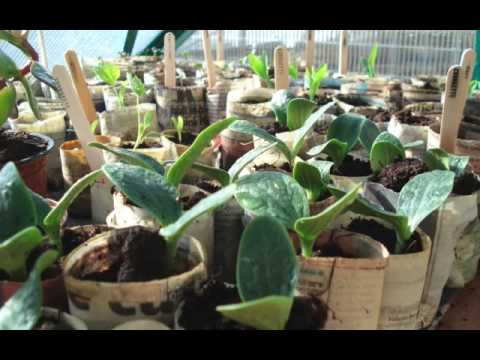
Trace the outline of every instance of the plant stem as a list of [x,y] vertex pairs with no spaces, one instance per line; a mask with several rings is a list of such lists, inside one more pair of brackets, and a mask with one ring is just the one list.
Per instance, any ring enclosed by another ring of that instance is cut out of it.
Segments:
[[137,132],[137,137],[133,150],[136,150],[141,143],[142,141],[142,132],[143,132],[141,128],[142,126],[140,117],[139,100],[139,96],[136,95],[136,100],[137,108],[136,106],[137,114],[137,121],[138,125]]
[[312,257],[313,253],[313,248],[307,245],[306,246],[307,241],[303,241],[302,237],[301,239],[300,237],[300,241],[302,253],[303,258],[304,257]]

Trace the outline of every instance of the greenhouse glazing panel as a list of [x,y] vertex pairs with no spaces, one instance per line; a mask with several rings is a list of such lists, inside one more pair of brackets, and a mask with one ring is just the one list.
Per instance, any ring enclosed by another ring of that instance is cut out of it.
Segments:
[[[377,73],[384,75],[392,75],[409,76],[421,74],[436,75],[444,75],[451,65],[459,62],[463,50],[474,46],[475,31],[471,30],[349,30],[349,72],[361,72],[361,59],[368,56],[371,48],[375,42],[379,42],[379,53],[377,63]],[[240,59],[251,51],[266,52],[271,60],[275,46],[283,45],[287,47],[294,58],[303,57],[307,30],[224,30],[225,61],[232,61]],[[338,70],[338,50],[340,30],[315,30],[316,50],[315,65],[327,63],[332,70]],[[201,32],[196,32],[181,48],[179,53],[188,52],[190,56],[198,60],[203,59]],[[216,31],[212,29],[212,49],[216,49]]]

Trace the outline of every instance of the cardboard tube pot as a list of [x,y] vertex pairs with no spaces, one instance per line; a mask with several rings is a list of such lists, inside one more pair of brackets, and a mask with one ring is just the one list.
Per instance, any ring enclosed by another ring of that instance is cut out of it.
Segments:
[[[132,106],[126,106],[125,108],[108,111],[101,113],[99,119],[101,134],[105,136],[116,136],[126,141],[136,141],[138,130],[138,124],[137,105]],[[155,104],[145,103],[141,103],[138,108],[142,119],[148,111],[153,113],[153,118],[152,125],[147,130],[147,132],[154,131],[158,132],[160,128],[158,124]]]
[[388,261],[388,252],[384,246],[364,235],[348,232],[344,230],[334,229],[325,231],[317,240],[317,244],[333,243],[349,258],[339,257],[315,257],[307,258],[299,255],[300,271],[299,280],[297,289],[302,293],[316,296],[322,299],[329,307],[328,318],[325,326],[325,330],[373,330],[377,329],[381,308],[385,274]]
[[189,270],[177,275],[162,279],[143,282],[127,282],[121,283],[90,281],[77,279],[73,275],[78,262],[95,252],[106,248],[109,237],[130,234],[134,231],[139,231],[140,227],[113,230],[95,237],[73,251],[66,259],[64,263],[64,275],[71,314],[81,319],[92,329],[110,329],[127,321],[143,319],[157,320],[169,326],[173,324],[174,311],[182,297],[185,290],[195,285],[206,278],[203,250],[199,242],[190,236],[183,236],[178,243],[177,257],[176,261],[189,266]]
[[[114,208],[113,212],[107,216],[107,225],[112,227],[119,228],[129,227],[138,225],[156,229],[160,229],[161,225],[145,210],[129,203],[126,197],[120,191],[113,194]],[[214,237],[214,214],[204,214],[193,221],[186,230],[185,234],[195,237],[202,245],[205,256],[205,262],[209,272],[213,270],[213,260],[215,248]],[[195,186],[181,184],[179,189],[180,197],[191,197],[198,192],[208,195],[208,193]]]
[[[103,86],[103,97],[106,111],[109,112],[121,110],[122,106],[119,104],[118,99],[113,90],[111,86]],[[127,90],[123,98],[124,106],[135,106],[137,102],[136,96],[131,90]],[[140,103],[154,103],[154,92],[152,88],[147,88],[144,96],[140,97]]]
[[441,92],[439,88],[429,88],[421,87],[406,83],[402,83],[401,88],[402,86],[402,92],[405,103],[428,102],[440,102],[441,98]]
[[59,146],[65,141],[65,123],[66,111],[53,111],[55,112],[42,113],[44,119],[40,120],[36,120],[32,112],[20,112],[17,119],[9,119],[9,124],[13,130],[22,131],[29,133],[38,133],[48,136],[53,139],[55,144],[48,156],[47,169],[48,183],[53,187],[57,189],[61,187],[63,184],[61,173],[61,164],[59,150]]
[[208,116],[209,124],[211,124],[222,119],[226,118],[227,96],[230,90],[231,86],[231,81],[227,80],[223,80],[221,81],[217,81],[215,87],[207,90],[207,96],[206,101]]
[[80,319],[72,315],[65,312],[60,311],[57,309],[49,307],[42,307],[42,317],[47,319],[51,319],[57,321],[58,321],[58,328],[52,330],[88,330],[86,324]]
[[[60,147],[60,155],[64,185],[66,189],[70,188],[75,182],[90,172],[90,168],[87,161],[84,150],[82,149],[80,141],[76,140],[71,140],[63,143]],[[83,217],[91,217],[91,211],[90,190],[86,189],[76,198],[69,211],[73,215]],[[111,141],[108,137],[96,136],[96,141],[107,144]]]
[[206,87],[202,85],[178,86],[175,88],[167,88],[158,84],[155,88],[155,98],[158,108],[158,118],[159,122],[164,129],[172,128],[171,118],[181,115],[184,119],[184,124],[185,128],[193,132],[199,132],[208,126],[208,116],[206,102]]

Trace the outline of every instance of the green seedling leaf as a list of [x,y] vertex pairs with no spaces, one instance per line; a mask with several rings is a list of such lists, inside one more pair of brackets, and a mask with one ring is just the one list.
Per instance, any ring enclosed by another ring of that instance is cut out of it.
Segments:
[[230,177],[230,182],[234,182],[239,176],[242,170],[250,163],[258,157],[267,151],[276,146],[275,142],[267,145],[258,147],[253,149],[245,154],[234,162],[228,171],[229,179]]
[[344,196],[339,199],[320,213],[313,216],[301,218],[296,221],[294,227],[300,238],[302,250],[302,255],[306,257],[311,257],[313,253],[313,247],[315,242],[321,233],[323,233],[334,219],[343,213],[356,199],[362,184],[358,184]]
[[288,321],[293,303],[293,298],[282,296],[270,296],[268,297],[243,303],[218,306],[216,310],[220,312],[225,317],[259,330],[283,330],[285,327]]
[[8,85],[0,90],[0,128],[2,128],[4,124],[9,117],[16,103],[16,92],[14,86]]
[[408,238],[405,237],[398,239],[396,246],[396,253],[400,253],[406,246],[408,241],[415,230],[422,221],[429,215],[443,204],[453,189],[455,174],[450,171],[433,170],[434,171],[418,175],[409,181],[402,189],[399,196],[398,203],[397,213],[408,217],[408,228],[410,235]]
[[466,168],[469,162],[470,158],[469,156],[462,156],[449,154],[449,170],[454,172],[456,177],[457,177],[461,176],[465,171],[465,167]]
[[224,130],[238,119],[234,117],[231,117],[212,124],[198,134],[194,142],[175,162],[168,170],[166,178],[167,182],[177,187],[181,182],[185,174],[192,165],[200,156],[202,152],[220,132]]
[[307,155],[315,157],[323,153],[327,154],[334,162],[336,167],[340,167],[348,153],[348,144],[333,138],[322,144],[314,147],[307,152]]
[[141,97],[145,95],[145,88],[143,83],[137,76],[130,73],[127,73],[127,79],[129,86],[130,89],[134,92],[137,97]]
[[95,134],[96,132],[97,126],[98,128],[99,122],[97,118],[96,120],[91,123],[90,126],[90,130],[92,134]]
[[365,118],[361,127],[359,138],[359,140],[362,145],[367,151],[369,154],[370,152],[373,144],[376,138],[380,135],[380,131],[376,125],[371,121],[366,118]]
[[173,124],[177,134],[179,142],[182,142],[182,134],[184,127],[184,120],[182,116],[178,116],[176,117],[172,117],[171,120]]
[[303,217],[308,216],[309,212],[308,202],[303,188],[290,176],[277,172],[263,171],[265,172],[258,172],[248,176],[240,178],[236,183],[238,187],[235,196],[240,206],[255,216],[273,216],[289,229],[293,229],[294,224],[297,219]]
[[58,202],[56,207],[50,211],[43,221],[43,225],[49,236],[50,242],[54,244],[58,249],[62,250],[62,242],[60,236],[60,223],[67,210],[73,202],[87,187],[91,185],[99,178],[103,175],[103,171],[99,169],[88,174],[75,182],[64,194]]
[[134,203],[145,210],[151,215],[163,226],[169,225],[177,220],[181,214],[181,206],[176,200],[177,194],[176,189],[167,182],[164,177],[156,172],[138,166],[119,163],[112,163],[110,164],[105,164],[102,168],[105,174],[112,183]]
[[317,104],[304,98],[297,98],[289,101],[287,108],[287,125],[290,131],[296,130],[302,127],[307,119],[312,113]]
[[[321,195],[325,194],[328,190],[326,186],[329,183],[324,183],[324,177],[322,177],[321,171],[318,167],[306,162],[297,162],[293,170],[293,177],[306,191],[309,202],[315,202]],[[333,163],[324,161],[327,165],[329,171]]]
[[315,112],[309,116],[302,126],[296,133],[294,140],[293,148],[291,152],[292,160],[295,158],[302,148],[303,146],[305,136],[317,125],[319,121],[321,121],[323,116],[328,109],[334,105],[334,101],[326,104],[321,107]]
[[14,35],[8,31],[6,30],[0,30],[0,40],[4,40],[8,42],[19,49],[20,50],[29,58],[32,56],[29,50],[25,45],[25,41],[24,41],[23,37]]
[[361,129],[363,124],[366,119],[364,116],[357,114],[351,113],[347,113],[342,115],[338,117],[330,124],[327,135],[328,140],[332,139],[336,139],[347,144],[347,152],[350,152],[354,148],[358,141],[360,134]]
[[14,235],[23,229],[37,224],[36,211],[35,204],[32,198],[31,192],[24,183],[13,162],[8,162],[0,171],[0,217],[1,221],[0,232],[0,243],[4,240]]
[[41,275],[43,271],[53,264],[60,254],[56,251],[50,250],[42,254],[38,259],[27,280],[23,285],[4,305],[0,310],[0,330],[31,330],[37,325],[40,319],[43,299],[43,293],[41,283]]
[[22,230],[10,238],[0,244],[0,269],[8,274],[10,281],[22,282],[26,280],[27,274],[26,262],[29,255],[33,249],[40,245],[43,239],[42,235],[36,227],[29,227]]
[[115,86],[116,82],[119,80],[121,73],[120,68],[117,66],[113,64],[109,63],[101,63],[95,67],[95,72],[96,74],[102,81],[111,86]]
[[43,226],[43,221],[48,214],[51,210],[51,208],[47,201],[42,197],[36,193],[32,191],[30,191],[34,204],[36,215],[36,225],[39,226]]
[[20,71],[17,67],[15,63],[4,51],[0,49],[0,78],[7,80],[14,78],[16,78],[20,76]]
[[306,82],[306,86],[308,89],[309,97],[311,101],[314,101],[315,97],[323,79],[327,75],[328,71],[328,65],[324,64],[319,68],[315,71],[314,69],[307,69],[305,76]]
[[124,103],[125,95],[128,89],[126,84],[123,82],[122,81],[119,85],[118,92],[114,85],[113,90],[116,95],[119,106],[122,108],[126,105]]
[[430,171],[437,170],[449,170],[449,154],[445,151],[441,149],[431,149],[425,152],[423,161],[427,166]]
[[370,78],[374,78],[376,75],[376,70],[375,70],[378,53],[379,44],[375,43],[370,52],[367,63],[368,63],[368,74]]
[[295,64],[290,64],[288,68],[289,75],[293,80],[297,80],[298,78],[298,70]]
[[253,123],[245,120],[236,120],[229,128],[230,130],[235,131],[254,136],[258,137],[270,143],[275,143],[279,151],[283,153],[289,162],[291,163],[293,160],[290,150],[286,144],[279,139],[274,136],[270,134],[265,130],[260,128]]
[[276,119],[283,127],[287,126],[287,107],[290,100],[295,99],[295,95],[289,90],[281,89],[283,90],[276,91],[271,100],[270,105],[275,115]]
[[285,227],[275,218],[268,216],[261,216],[252,220],[247,226],[242,235],[238,252],[236,277],[239,294],[242,301],[249,301],[270,296],[282,296],[293,297],[298,279],[298,264],[293,246]]
[[27,79],[23,76],[19,74],[17,77],[20,81],[24,89],[31,109],[37,120],[43,119],[39,109],[37,100],[33,93],[33,92]]
[[408,149],[420,148],[424,146],[424,141],[422,140],[418,140],[405,144],[403,144],[403,147],[405,150]]
[[48,71],[48,70],[39,63],[35,61],[35,62],[32,63],[30,71],[33,76],[38,80],[54,90],[54,91],[58,91],[57,81],[56,80]]
[[194,163],[192,166],[192,170],[196,170],[201,172],[208,177],[217,181],[222,185],[222,187],[229,185],[230,181],[230,176],[228,172],[222,169],[213,167],[198,163]]
[[93,142],[88,144],[88,146],[99,149],[107,151],[117,156],[122,162],[133,165],[139,166],[144,168],[155,172],[161,175],[164,175],[165,169],[162,165],[153,158],[145,154],[126,149],[113,147],[101,143]]
[[393,135],[387,132],[382,132],[375,140],[371,148],[370,155],[370,164],[373,172],[378,173],[386,166],[393,163],[396,159],[405,159],[405,151],[400,141]]
[[268,74],[268,66],[265,55],[263,58],[252,53],[251,53],[247,55],[247,57],[250,67],[254,73],[262,79],[270,83],[270,80]]

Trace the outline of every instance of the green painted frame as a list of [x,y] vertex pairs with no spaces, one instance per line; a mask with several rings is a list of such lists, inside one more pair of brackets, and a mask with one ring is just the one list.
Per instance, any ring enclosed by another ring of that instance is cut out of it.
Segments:
[[171,32],[175,35],[176,43],[176,48],[180,47],[188,38],[193,35],[196,30],[162,30],[140,53],[140,55],[150,55],[153,47],[159,49],[160,54],[163,53],[163,49],[164,39],[165,35],[169,32]]

